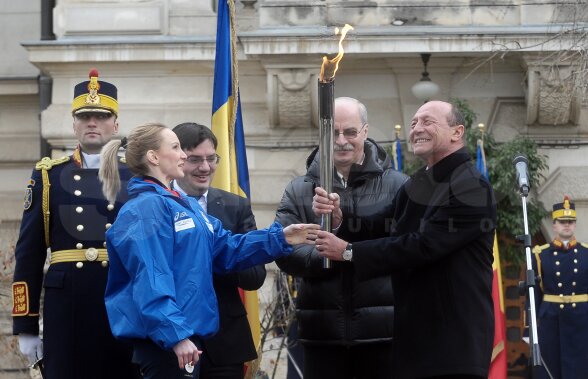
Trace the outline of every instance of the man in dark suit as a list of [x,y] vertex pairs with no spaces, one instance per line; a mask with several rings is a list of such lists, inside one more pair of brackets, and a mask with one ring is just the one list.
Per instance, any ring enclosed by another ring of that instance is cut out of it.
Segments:
[[[363,279],[394,272],[395,310],[395,351],[398,365],[396,378],[487,378],[491,357],[494,332],[493,299],[491,295],[493,272],[492,268],[494,231],[496,222],[496,205],[491,185],[477,170],[464,146],[465,129],[463,116],[451,103],[432,101],[421,106],[412,119],[409,137],[414,153],[425,162],[426,166],[417,171],[398,191],[391,214],[393,229],[391,236],[374,240],[349,243],[328,232],[320,232],[315,244],[322,255],[334,260],[351,262],[357,275]],[[321,188],[317,188],[313,207],[316,213],[325,214],[338,209],[338,194],[328,194]]]
[[[243,363],[258,358],[247,318],[247,314],[239,293],[239,288],[252,291],[261,288],[266,276],[265,266],[261,265],[241,272],[225,275],[213,275],[213,282],[219,305],[220,325],[218,333],[213,337],[203,342],[200,379],[219,378],[242,379],[244,375]],[[174,189],[196,198],[204,211],[220,220],[224,228],[235,233],[243,233],[256,229],[255,219],[247,199],[228,192],[209,187],[221,157],[216,154],[217,140],[211,130],[205,126],[194,123],[184,123],[176,126],[173,130],[177,135],[182,148],[187,156],[184,167],[185,177],[174,182]]]

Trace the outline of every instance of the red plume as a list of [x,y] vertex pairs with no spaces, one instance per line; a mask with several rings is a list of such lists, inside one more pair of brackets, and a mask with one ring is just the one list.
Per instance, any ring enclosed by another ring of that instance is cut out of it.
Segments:
[[95,77],[99,77],[99,74],[97,69],[93,68],[92,68],[89,73],[89,76],[90,78]]

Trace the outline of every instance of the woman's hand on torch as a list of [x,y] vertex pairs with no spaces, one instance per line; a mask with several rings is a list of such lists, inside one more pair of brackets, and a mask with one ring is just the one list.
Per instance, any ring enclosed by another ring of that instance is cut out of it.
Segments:
[[325,258],[336,261],[343,261],[343,253],[347,247],[348,243],[329,232],[324,231],[320,231],[316,240],[316,247],[320,255]]
[[320,225],[314,224],[292,224],[282,229],[286,240],[290,245],[304,244],[302,243],[314,245],[317,237],[317,234],[320,230]]
[[333,229],[338,229],[341,224],[343,216],[342,212],[340,208],[340,196],[336,193],[332,193],[328,194],[324,189],[320,187],[315,187],[315,194],[313,198],[312,209],[316,216],[321,216],[324,214],[332,214],[332,221]]

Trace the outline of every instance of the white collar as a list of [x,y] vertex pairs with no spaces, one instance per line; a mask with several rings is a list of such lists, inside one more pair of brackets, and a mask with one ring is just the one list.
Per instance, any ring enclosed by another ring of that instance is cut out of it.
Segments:
[[338,171],[336,171],[337,174],[339,178],[342,183],[344,188],[348,187],[347,186],[347,181],[344,177],[343,174],[342,174]]
[[89,154],[82,152],[83,160],[83,168],[97,169],[100,168],[100,154]]
[[[177,180],[173,180],[172,183],[172,188],[177,191],[186,196],[191,196],[186,193],[187,192],[183,190],[178,183]],[[200,197],[196,196],[192,196],[193,197],[195,198],[205,200],[203,201],[207,202],[208,190]]]

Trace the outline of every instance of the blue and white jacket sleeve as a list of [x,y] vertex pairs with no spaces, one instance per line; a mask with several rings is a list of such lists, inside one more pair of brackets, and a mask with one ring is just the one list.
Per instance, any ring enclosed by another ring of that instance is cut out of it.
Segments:
[[213,256],[213,269],[215,273],[223,273],[239,271],[261,264],[269,263],[292,252],[292,246],[286,242],[281,224],[274,222],[269,228],[251,231],[245,234],[233,234],[223,229],[221,222],[210,216],[214,229]]

